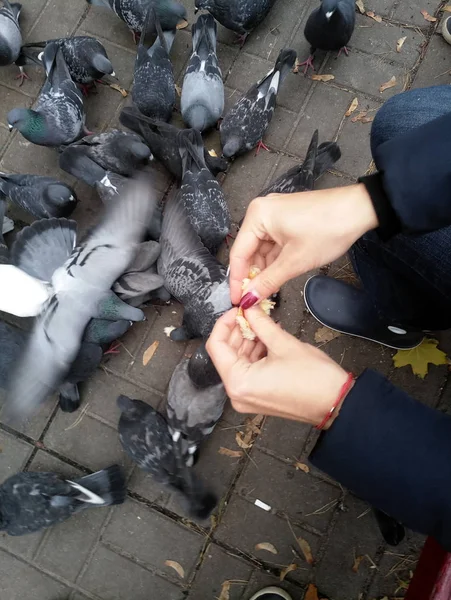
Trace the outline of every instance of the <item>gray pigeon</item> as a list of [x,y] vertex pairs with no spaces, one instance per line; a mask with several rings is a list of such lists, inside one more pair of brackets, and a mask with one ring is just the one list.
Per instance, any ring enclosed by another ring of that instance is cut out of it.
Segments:
[[274,68],[262,79],[249,90],[226,114],[220,126],[221,140],[224,156],[230,157],[242,154],[261,144],[263,136],[272,118],[276,104],[276,98],[282,82],[293,68],[296,58],[296,51],[287,49],[280,52]]
[[[7,66],[16,62],[19,57],[22,43],[22,36],[19,23],[19,18],[22,7],[21,3],[11,3],[7,0],[3,0],[3,5],[0,9],[0,66]],[[23,66],[19,66],[20,72],[17,78],[21,80],[20,85],[22,85],[24,80],[29,78],[24,71]]]
[[91,135],[83,138],[66,147],[62,147],[63,153],[68,151],[69,148],[76,147],[83,148],[85,155],[107,171],[111,171],[124,176],[129,176],[133,175],[134,171],[148,162],[151,157],[151,153],[148,147],[141,139],[138,135],[114,129],[104,133]]
[[0,195],[0,265],[5,264],[10,264],[9,250],[6,245],[3,235],[8,232],[4,228],[6,208],[7,208],[6,202]]
[[310,66],[314,71],[313,59],[316,49],[327,51],[331,51],[338,50],[339,54],[343,51],[348,56],[347,45],[352,35],[355,25],[355,0],[321,0],[321,5],[312,11],[305,25],[304,34],[311,46],[309,58],[298,66],[304,66],[304,75]]
[[51,177],[26,174],[10,174],[0,173],[0,195],[8,198],[14,203],[37,218],[64,217],[70,216],[77,204],[77,198],[73,189],[65,183]]
[[122,395],[117,401],[122,414],[119,421],[118,428],[120,440],[125,451],[140,468],[152,474],[155,480],[180,493],[183,497],[190,515],[200,519],[207,518],[216,505],[217,501],[215,495],[205,489],[202,483],[195,475],[192,470],[187,468],[184,462],[179,445],[172,441],[165,418],[142,400],[134,400]]
[[107,469],[70,481],[54,473],[40,472],[23,472],[12,476],[5,480],[0,487],[0,502],[1,510],[0,529],[13,536],[18,536],[32,533],[64,521],[74,514],[90,507],[99,507],[124,503],[126,495],[125,480],[120,469],[116,464]]
[[183,205],[192,225],[204,244],[211,253],[215,254],[226,237],[229,233],[231,225],[231,218],[228,206],[222,188],[206,166],[204,158],[202,135],[199,131],[193,129],[180,131],[179,136],[180,154],[182,159],[183,173],[181,186],[177,198]]
[[232,30],[240,34],[240,40],[243,45],[249,33],[259,25],[267,15],[274,4],[276,0],[195,0],[195,6],[196,12],[200,9],[208,10],[218,22],[228,29]]
[[[142,114],[136,107],[125,107],[120,114],[120,121],[124,126],[141,135],[150,149],[155,159],[162,163],[169,172],[180,181],[183,173],[178,141],[177,137],[180,130],[171,124],[151,119]],[[211,156],[204,146],[204,158],[207,166],[213,175],[226,171],[229,163],[223,158]]]
[[[163,32],[155,14],[155,10],[151,8],[147,17],[144,29],[139,42],[134,72],[134,81],[132,91],[132,98],[138,109],[145,115],[161,121],[170,121],[175,103],[175,83],[173,69],[169,55],[175,36],[175,30]],[[157,38],[154,42],[154,32],[155,26],[157,31]]]
[[190,127],[202,131],[214,126],[221,117],[224,109],[224,88],[221,71],[216,54],[216,47],[217,25],[212,15],[201,15],[192,27],[193,52],[187,67],[183,83],[181,98],[181,111],[184,122]]
[[71,143],[83,135],[85,131],[85,117],[82,94],[71,78],[61,50],[56,43],[49,43],[44,52],[44,62],[47,74],[47,79],[40,93],[35,109],[15,108],[8,113],[8,121],[10,129],[17,128],[25,138],[35,144],[46,146],[58,146]]
[[111,286],[125,272],[132,261],[152,216],[156,201],[153,189],[149,182],[142,180],[133,180],[121,199],[110,206],[99,223],[79,246],[75,247],[71,255],[62,266],[54,271],[51,280],[53,288],[42,315],[37,321],[24,354],[15,371],[7,397],[10,412],[20,415],[29,412],[63,381],[79,350],[84,331],[91,318],[99,315],[98,306],[112,297]]
[[34,42],[25,44],[21,49],[21,55],[19,58],[19,64],[23,63],[26,64],[34,63],[42,66],[43,51],[38,49],[46,48],[49,43],[56,43],[61,49],[71,77],[75,82],[81,86],[84,93],[87,94],[90,85],[100,80],[106,75],[115,76],[114,69],[112,64],[103,45],[97,39],[90,36],[73,36],[75,37],[61,38],[40,42]]
[[200,337],[207,338],[211,332],[216,321],[223,313],[231,308],[230,293],[225,267],[207,250],[191,224],[183,204],[173,195],[166,204],[160,241],[161,253],[158,262],[158,273],[163,276],[167,291],[184,306],[184,314],[182,326],[173,330],[169,328],[167,332],[172,340],[177,341]]
[[124,21],[131,30],[136,41],[143,29],[147,13],[150,7],[154,7],[163,30],[167,31],[176,29],[178,25],[183,24],[186,19],[187,13],[183,5],[173,0],[87,0],[88,4],[111,8],[119,18]]
[[[192,466],[195,453],[201,443],[212,431],[222,415],[227,396],[223,385],[221,381],[215,385],[199,388],[195,386],[190,376],[189,364],[192,360],[184,358],[176,367],[171,378],[169,385],[166,408],[167,419],[170,433],[176,443],[181,438],[182,442],[183,454],[186,458],[187,466]],[[198,355],[203,352],[206,356],[205,361],[209,358],[204,345],[198,352]],[[199,364],[199,356],[196,360]]]

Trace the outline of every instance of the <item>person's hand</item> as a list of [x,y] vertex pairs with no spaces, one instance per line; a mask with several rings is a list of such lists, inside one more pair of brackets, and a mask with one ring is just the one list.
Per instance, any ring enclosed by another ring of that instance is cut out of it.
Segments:
[[[258,340],[254,342],[243,340],[241,332],[235,321],[237,309],[233,309],[225,314],[218,320],[206,345],[209,354],[219,373],[234,407],[238,412],[263,414],[297,420],[316,425],[321,423],[338,398],[341,390],[348,377],[347,372],[324,353],[316,348],[301,342],[283,330],[257,306],[248,310],[245,315]],[[329,427],[340,410],[338,406],[325,428]]]
[[[376,214],[369,195],[362,183],[346,187],[293,194],[273,194],[255,199],[251,203],[230,254],[230,283],[232,304],[240,304],[245,309],[278,291],[285,282],[301,274],[329,263],[343,255],[362,234],[378,226]],[[249,271],[254,264],[263,271],[249,283],[243,292],[242,281],[248,277]]]

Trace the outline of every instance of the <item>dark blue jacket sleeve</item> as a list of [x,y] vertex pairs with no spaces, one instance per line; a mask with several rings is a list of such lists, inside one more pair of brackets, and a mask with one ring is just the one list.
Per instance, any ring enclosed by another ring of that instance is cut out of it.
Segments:
[[383,143],[377,148],[373,157],[378,170],[377,174],[359,179],[367,187],[379,218],[382,238],[387,238],[399,232],[408,233],[418,233],[436,230],[451,224],[451,112]]
[[393,385],[381,375],[368,369],[359,378],[343,404],[339,414],[330,429],[322,433],[310,457],[312,464],[326,473],[360,497],[412,529],[434,537],[451,553],[451,417],[421,404]]

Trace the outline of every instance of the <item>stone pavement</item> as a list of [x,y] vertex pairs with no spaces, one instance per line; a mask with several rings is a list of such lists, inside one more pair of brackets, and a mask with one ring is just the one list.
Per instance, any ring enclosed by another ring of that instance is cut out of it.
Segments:
[[[295,462],[305,463],[316,436],[309,426],[267,418],[252,448],[236,458],[217,453],[221,447],[239,451],[235,438],[245,419],[230,407],[202,451],[198,469],[222,497],[213,519],[200,525],[187,520],[177,500],[132,465],[121,450],[116,431],[118,416],[115,400],[119,392],[144,399],[156,407],[162,404],[171,373],[182,355],[194,347],[175,344],[164,335],[163,327],[181,323],[181,307],[173,305],[146,309],[147,322],[135,325],[123,340],[121,355],[105,359],[103,366],[83,390],[83,411],[69,416],[58,410],[54,401],[48,401],[31,421],[17,431],[0,424],[0,481],[19,470],[55,470],[69,476],[98,469],[117,461],[128,474],[129,498],[124,505],[108,510],[91,510],[55,528],[23,538],[0,537],[1,600],[212,600],[219,597],[223,582],[230,579],[230,600],[247,599],[261,585],[278,582],[281,569],[294,562],[297,566],[282,584],[296,600],[303,599],[308,582],[315,582],[321,597],[333,600],[366,600],[402,597],[423,539],[411,533],[402,545],[392,551],[383,544],[367,505],[311,467],[309,474],[295,467]],[[350,58],[318,54],[316,61],[321,73],[336,76],[327,83],[293,75],[288,78],[265,140],[272,152],[250,153],[233,163],[223,183],[235,223],[242,217],[249,201],[275,176],[302,158],[315,127],[320,129],[320,141],[337,138],[344,155],[334,170],[320,179],[319,188],[346,185],[370,168],[369,122],[351,120],[363,109],[370,118],[387,97],[411,87],[450,83],[451,49],[436,31],[441,17],[437,0],[364,0],[383,22],[358,14]],[[227,106],[271,67],[281,47],[294,47],[302,60],[309,52],[303,33],[304,22],[318,0],[278,0],[269,17],[251,36],[242,50],[233,45],[233,34],[220,28],[219,56],[226,82]],[[27,42],[74,34],[95,34],[105,45],[121,83],[127,89],[131,86],[135,51],[129,30],[109,11],[88,7],[84,0],[23,0],[23,28]],[[13,78],[17,71],[12,67],[1,70],[0,97],[0,170],[49,174],[70,181],[57,167],[56,151],[34,146],[16,133],[9,135],[5,116],[12,107],[33,105],[43,80],[43,72],[27,69],[33,79],[18,89]],[[446,411],[447,367],[432,367],[424,383],[405,369],[394,371],[390,351],[374,344],[340,336],[324,348],[347,368],[359,374],[367,365],[376,368],[419,399]],[[282,289],[279,317],[286,330],[311,343],[318,326],[305,311],[301,293],[307,274]],[[96,132],[118,125],[119,110],[130,101],[108,87],[99,86],[98,94],[87,99],[87,126]],[[101,205],[92,190],[78,183],[76,187],[81,202],[74,215],[83,230],[95,219]],[[178,31],[172,54],[180,84],[191,47],[190,30]],[[346,258],[326,268],[330,275],[351,279],[353,273]],[[172,183],[162,169],[154,165],[158,190],[164,195]],[[295,541],[300,536],[309,542],[315,564],[308,565]],[[155,340],[161,343],[147,367],[142,366],[143,351]],[[398,85],[381,94],[378,87],[395,75]],[[164,561],[175,560],[185,569],[183,579]],[[356,96],[360,107],[350,118],[343,116]],[[29,221],[28,216],[13,208],[10,213],[19,223]],[[270,542],[277,550],[277,554],[255,548],[261,542]],[[208,147],[220,148],[216,131],[208,136]],[[439,17],[434,24],[423,19],[422,10]],[[256,498],[271,506],[268,513],[254,505]],[[192,23],[194,0],[185,0]],[[402,52],[396,53],[396,41],[405,36]]]

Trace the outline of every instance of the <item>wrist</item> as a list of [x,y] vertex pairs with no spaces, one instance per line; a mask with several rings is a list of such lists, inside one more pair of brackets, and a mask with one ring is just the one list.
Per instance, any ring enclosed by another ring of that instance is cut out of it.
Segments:
[[349,219],[350,227],[350,232],[352,239],[352,243],[358,239],[367,232],[378,227],[378,218],[370,195],[366,187],[363,183],[358,183],[341,189],[343,190],[343,206],[342,208],[344,216]]
[[314,424],[317,429],[324,430],[328,430],[338,415],[346,397],[354,384],[354,380],[353,376],[338,365],[337,363],[330,361],[327,371],[323,370],[321,379],[322,383],[322,388],[321,400],[318,404],[318,412],[316,416]]

